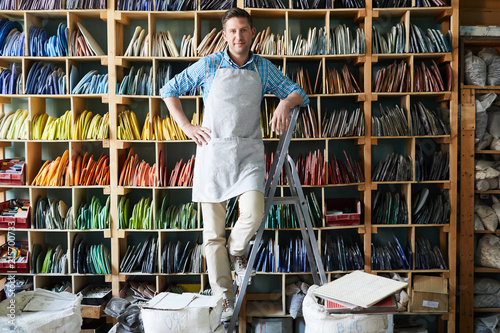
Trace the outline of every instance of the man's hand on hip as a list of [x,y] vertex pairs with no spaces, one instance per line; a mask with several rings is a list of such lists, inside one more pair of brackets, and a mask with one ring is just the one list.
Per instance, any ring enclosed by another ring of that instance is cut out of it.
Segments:
[[209,134],[207,133],[211,133],[211,130],[205,127],[198,126],[194,126],[190,122],[182,127],[182,129],[188,137],[192,139],[198,146],[206,145],[210,139],[211,139]]

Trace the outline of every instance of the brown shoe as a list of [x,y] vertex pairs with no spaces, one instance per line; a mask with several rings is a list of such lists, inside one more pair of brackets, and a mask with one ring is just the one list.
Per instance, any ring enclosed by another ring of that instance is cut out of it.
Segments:
[[[230,260],[235,272],[235,279],[236,283],[240,286],[242,284],[246,271],[248,262],[246,258],[243,256],[234,256],[230,255]],[[256,273],[255,269],[253,268],[252,267],[251,277],[255,275]],[[251,284],[251,280],[249,280],[249,284]]]
[[229,298],[223,298],[222,305],[222,310],[221,321],[224,322],[228,322],[231,320],[234,310],[234,305],[233,301],[228,299]]

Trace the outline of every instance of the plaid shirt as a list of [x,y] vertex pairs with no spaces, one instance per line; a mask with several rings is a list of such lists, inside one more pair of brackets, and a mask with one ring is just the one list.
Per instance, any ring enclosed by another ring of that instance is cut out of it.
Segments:
[[275,94],[279,99],[284,99],[293,92],[298,93],[302,96],[303,100],[302,106],[309,104],[309,99],[302,88],[285,76],[268,60],[253,54],[250,50],[250,57],[248,61],[244,66],[240,67],[231,60],[227,52],[227,47],[224,52],[218,52],[202,58],[169,81],[160,89],[161,98],[172,97],[179,97],[194,88],[202,87],[202,96],[205,103],[218,68],[230,68],[246,70],[255,70],[254,63],[261,77],[262,85],[262,97],[266,94]]

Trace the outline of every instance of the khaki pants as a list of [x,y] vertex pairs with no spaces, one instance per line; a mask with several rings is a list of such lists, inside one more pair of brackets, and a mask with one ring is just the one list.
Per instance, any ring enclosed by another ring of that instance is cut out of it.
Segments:
[[205,255],[207,266],[209,281],[214,295],[220,295],[231,300],[234,300],[234,291],[228,254],[235,256],[240,256],[244,254],[247,248],[248,243],[261,224],[264,213],[264,197],[262,192],[258,191],[250,191],[242,194],[238,197],[239,211],[239,217],[228,239],[228,251],[226,247],[225,216],[226,216],[226,201],[218,203],[201,203],[204,227],[203,234]]

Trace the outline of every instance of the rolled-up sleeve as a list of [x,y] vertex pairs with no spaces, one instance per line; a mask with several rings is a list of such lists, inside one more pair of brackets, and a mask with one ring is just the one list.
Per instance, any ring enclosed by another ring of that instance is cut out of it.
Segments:
[[203,83],[206,71],[206,63],[204,58],[200,59],[200,60],[188,67],[180,73],[176,75],[163,86],[160,90],[160,94],[161,98],[173,97],[177,97],[181,96],[185,94],[189,91],[196,88],[200,87]]
[[292,93],[297,93],[301,95],[303,99],[303,102],[301,106],[305,106],[309,104],[309,99],[306,93],[300,86],[293,82],[287,77],[271,63],[267,60],[263,58],[264,62],[263,65],[267,71],[268,75],[266,86],[266,93],[274,94],[281,99],[285,99],[289,95]]

